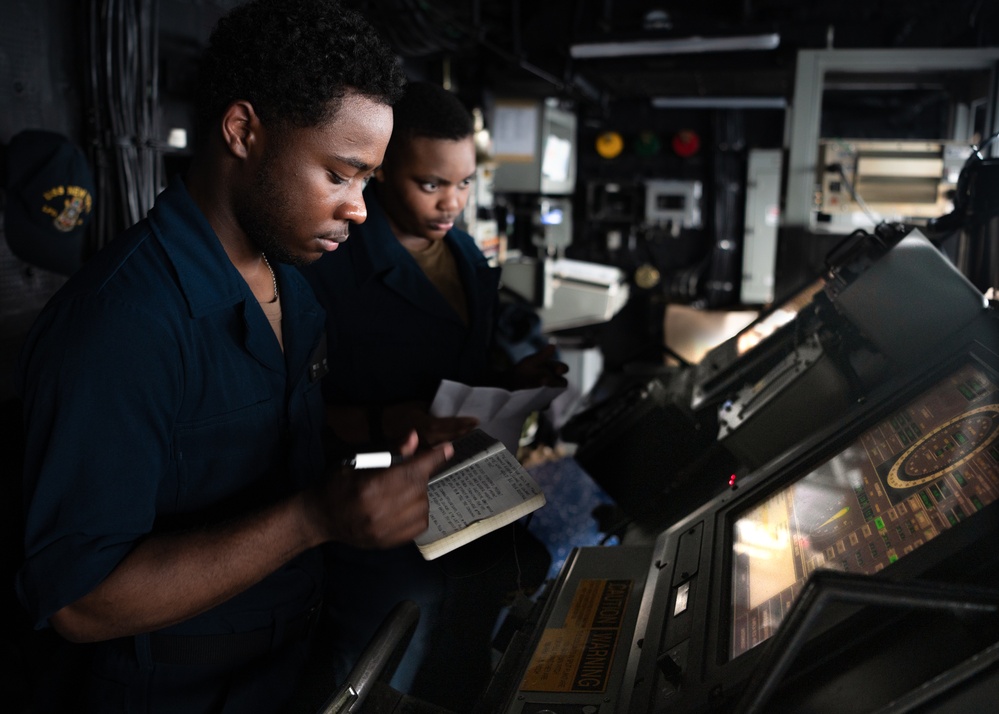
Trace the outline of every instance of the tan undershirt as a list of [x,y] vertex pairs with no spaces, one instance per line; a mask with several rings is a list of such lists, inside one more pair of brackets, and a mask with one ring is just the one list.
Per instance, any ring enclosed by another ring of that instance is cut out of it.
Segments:
[[466,298],[454,257],[451,251],[443,240],[431,242],[429,247],[419,251],[407,249],[428,278],[433,283],[456,312],[464,324],[468,325],[468,311]]

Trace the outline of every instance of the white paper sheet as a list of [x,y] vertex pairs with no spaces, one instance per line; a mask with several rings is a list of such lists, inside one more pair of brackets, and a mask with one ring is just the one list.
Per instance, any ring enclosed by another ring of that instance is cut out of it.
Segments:
[[503,442],[507,449],[516,456],[524,421],[531,412],[545,409],[555,397],[565,391],[566,387],[544,387],[511,391],[494,387],[475,387],[443,379],[430,409],[431,414],[438,417],[469,416],[479,418],[479,428]]

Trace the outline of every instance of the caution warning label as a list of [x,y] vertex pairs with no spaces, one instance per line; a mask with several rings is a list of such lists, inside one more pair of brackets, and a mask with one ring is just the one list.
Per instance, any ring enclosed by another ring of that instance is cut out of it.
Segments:
[[526,691],[557,692],[601,692],[606,689],[633,581],[593,579],[580,581],[561,627],[546,628],[533,655],[520,688]]

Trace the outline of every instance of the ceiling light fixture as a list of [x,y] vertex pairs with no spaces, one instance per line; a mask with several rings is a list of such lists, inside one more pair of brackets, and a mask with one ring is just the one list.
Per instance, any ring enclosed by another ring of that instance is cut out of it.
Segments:
[[577,59],[603,58],[647,55],[764,50],[776,49],[780,43],[780,36],[777,32],[768,34],[721,37],[707,37],[695,36],[684,38],[671,38],[615,42],[578,44],[570,46],[570,55]]
[[659,109],[783,109],[787,107],[787,100],[783,97],[721,97],[700,96],[696,97],[656,97],[651,99],[652,107]]

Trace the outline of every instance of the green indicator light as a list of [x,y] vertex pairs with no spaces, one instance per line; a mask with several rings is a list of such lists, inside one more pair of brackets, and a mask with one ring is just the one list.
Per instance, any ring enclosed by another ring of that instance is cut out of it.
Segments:
[[889,563],[893,563],[897,561],[899,557],[895,554],[890,554],[889,557]]
[[879,516],[874,519],[874,522],[878,530],[884,530],[885,526],[883,519]]

